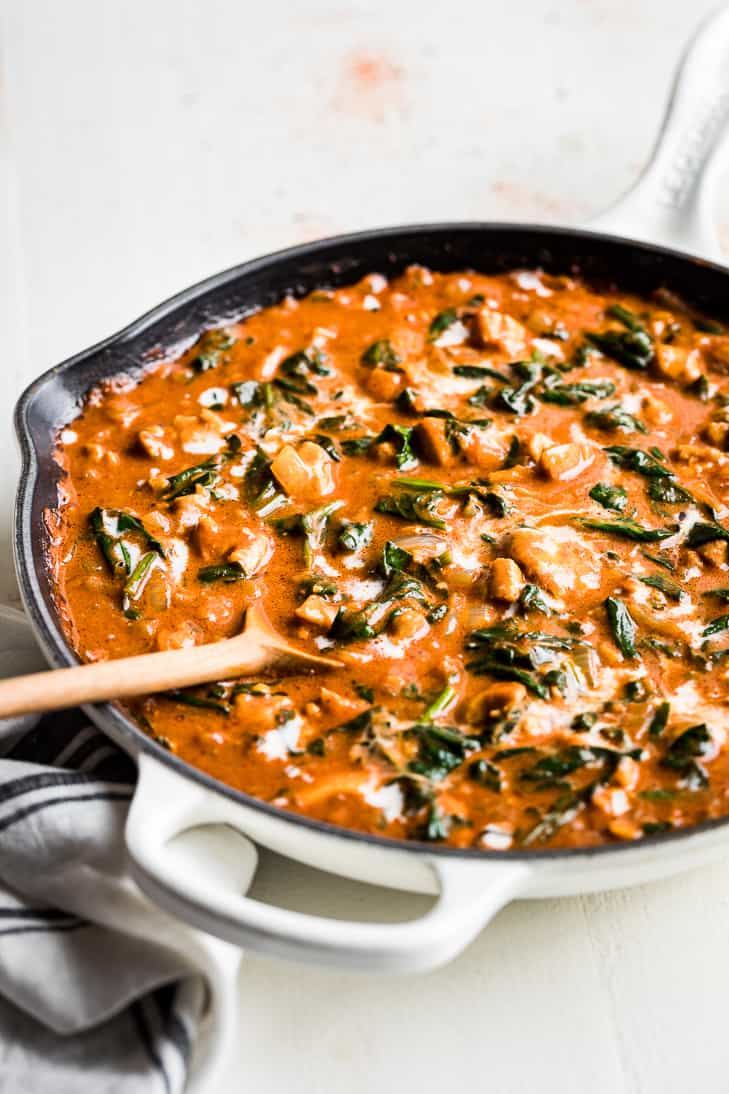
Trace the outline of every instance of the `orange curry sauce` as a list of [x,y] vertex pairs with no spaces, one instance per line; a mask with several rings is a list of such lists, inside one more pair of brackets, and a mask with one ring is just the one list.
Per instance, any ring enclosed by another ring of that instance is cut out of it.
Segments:
[[729,661],[729,507],[729,335],[666,293],[650,301],[532,270],[499,275],[439,274],[414,266],[393,282],[374,274],[353,286],[291,299],[203,335],[177,359],[157,364],[136,380],[120,378],[90,393],[80,416],[60,434],[57,457],[65,471],[58,511],[48,514],[52,576],[68,637],[84,661],[213,641],[239,632],[247,605],[260,602],[276,629],[305,648],[328,652],[345,662],[341,671],[271,680],[228,681],[130,703],[131,714],[156,740],[221,781],[294,812],[374,833],[496,849],[586,845],[636,838],[729,813]]

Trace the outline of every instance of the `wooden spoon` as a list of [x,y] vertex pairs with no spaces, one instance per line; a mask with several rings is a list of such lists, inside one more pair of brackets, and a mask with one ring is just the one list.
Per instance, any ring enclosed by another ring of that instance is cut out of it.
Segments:
[[341,667],[340,661],[311,654],[291,645],[273,630],[259,607],[248,607],[243,631],[235,637],[203,645],[91,663],[0,680],[0,717],[67,708],[82,704],[125,698],[253,674],[274,667],[285,669],[333,669]]

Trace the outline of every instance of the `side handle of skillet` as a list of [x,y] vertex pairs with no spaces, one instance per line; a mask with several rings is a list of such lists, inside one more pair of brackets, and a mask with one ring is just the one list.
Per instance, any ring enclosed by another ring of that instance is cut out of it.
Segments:
[[[377,855],[403,854],[426,876],[430,873],[430,888],[439,894],[432,908],[422,918],[398,923],[357,922],[312,915],[277,907],[244,895],[244,887],[252,876],[256,860],[256,849],[247,837],[244,812],[239,805],[180,776],[147,752],[139,757],[139,781],[127,822],[126,841],[135,880],[154,902],[182,920],[224,940],[275,957],[302,962],[380,972],[413,972],[439,967],[461,952],[504,905],[527,889],[534,867],[512,860],[486,862],[377,848]],[[346,874],[351,842],[344,837],[312,832],[320,849],[324,840],[331,840],[328,853],[333,871]],[[185,850],[186,841],[175,838],[195,832],[191,847]],[[306,851],[298,847],[296,857],[306,862]],[[286,821],[289,842],[295,827]],[[412,888],[405,876],[403,887]]]
[[662,126],[649,163],[635,185],[620,200],[590,222],[588,227],[689,252],[724,263],[728,260],[720,247],[715,225],[717,188],[725,156],[717,153],[729,150],[729,143],[721,139],[729,133],[729,4],[724,3],[701,25],[685,51],[675,78]]

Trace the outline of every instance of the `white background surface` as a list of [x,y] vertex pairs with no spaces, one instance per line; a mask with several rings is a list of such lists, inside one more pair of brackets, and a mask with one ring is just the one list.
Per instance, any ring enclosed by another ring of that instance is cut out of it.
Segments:
[[[380,224],[462,218],[580,221],[612,200],[636,175],[648,154],[680,47],[712,0],[466,0],[450,5],[391,0],[329,2],[186,0],[3,0],[0,51],[0,320],[0,532],[0,597],[16,603],[7,544],[8,519],[17,470],[10,413],[17,394],[39,372],[114,330],[184,285],[250,256],[321,235]],[[354,977],[249,959],[241,981],[240,1061],[221,1094],[250,1090],[268,1094],[359,1094],[400,1089],[432,1094],[448,1087],[505,1094],[606,1094],[729,1090],[727,1014],[729,955],[729,860],[724,866],[632,892],[509,907],[461,959],[440,972],[412,979]],[[370,916],[397,914],[399,898],[309,876],[302,868],[268,858],[259,892],[293,894],[299,907]],[[722,211],[729,246],[729,200]]]

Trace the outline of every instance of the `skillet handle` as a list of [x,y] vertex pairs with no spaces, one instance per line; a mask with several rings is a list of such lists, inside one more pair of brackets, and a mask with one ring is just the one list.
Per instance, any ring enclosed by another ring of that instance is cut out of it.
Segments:
[[[126,841],[136,882],[154,902],[188,923],[227,941],[268,955],[303,962],[376,971],[417,971],[437,967],[459,954],[501,908],[525,888],[532,869],[519,861],[487,863],[433,856],[426,859],[439,893],[434,907],[418,920],[391,924],[343,921],[281,909],[241,895],[257,856],[254,847],[245,836],[245,810],[235,802],[180,777],[153,756],[143,752],[139,762],[139,782],[127,821]],[[346,860],[347,847],[345,838],[316,833],[313,838],[341,843],[339,855]],[[188,838],[171,843],[184,832]],[[382,856],[394,853],[383,847]]]
[[725,263],[714,224],[715,200],[721,165],[716,154],[723,142],[729,119],[729,5],[725,3],[703,23],[685,51],[674,82],[661,130],[649,163],[636,184],[615,204],[591,221],[587,227],[673,247]]

